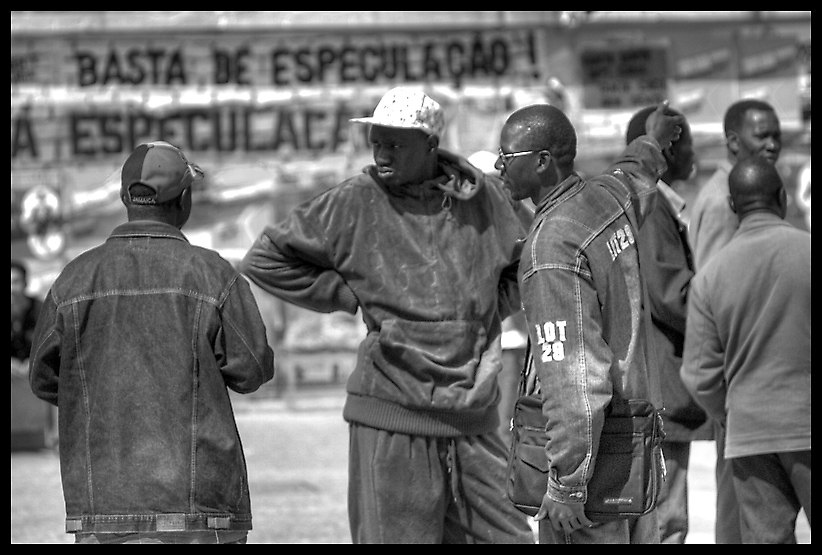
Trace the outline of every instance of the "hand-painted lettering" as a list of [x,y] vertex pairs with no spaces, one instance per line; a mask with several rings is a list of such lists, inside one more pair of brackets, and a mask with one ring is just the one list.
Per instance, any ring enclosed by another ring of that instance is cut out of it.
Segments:
[[545,322],[544,324],[535,326],[537,338],[537,343],[541,346],[542,352],[541,358],[542,362],[560,361],[564,359],[564,343],[566,340],[566,330],[567,322],[564,320],[553,322]]
[[625,224],[624,228],[617,229],[608,240],[606,244],[612,259],[615,260],[619,254],[632,245],[636,243],[629,224]]

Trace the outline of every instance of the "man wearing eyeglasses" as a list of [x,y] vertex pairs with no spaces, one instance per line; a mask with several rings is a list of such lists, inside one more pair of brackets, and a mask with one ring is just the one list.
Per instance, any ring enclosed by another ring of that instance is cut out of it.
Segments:
[[659,543],[656,512],[636,519],[594,524],[584,513],[588,483],[595,467],[599,438],[606,412],[628,411],[627,400],[647,390],[647,371],[657,371],[650,355],[650,317],[639,272],[636,232],[655,201],[656,183],[666,166],[662,152],[680,135],[681,116],[666,116],[664,102],[647,118],[646,134],[633,141],[604,175],[585,181],[574,170],[576,134],[571,122],[559,109],[546,104],[530,105],[514,112],[502,128],[497,166],[514,200],[531,199],[536,207],[535,219],[523,250],[518,279],[543,400],[543,411],[548,417],[548,487],[537,515],[540,543]]
[[121,196],[129,221],[115,228],[105,243],[78,256],[67,265],[49,290],[36,327],[31,354],[30,386],[37,396],[58,407],[60,464],[66,512],[66,531],[79,543],[246,543],[252,520],[246,465],[227,389],[250,394],[274,376],[273,352],[268,344],[264,324],[248,283],[229,263],[213,251],[191,245],[181,231],[192,211],[191,184],[204,174],[173,145],[160,141],[138,145],[122,166]]

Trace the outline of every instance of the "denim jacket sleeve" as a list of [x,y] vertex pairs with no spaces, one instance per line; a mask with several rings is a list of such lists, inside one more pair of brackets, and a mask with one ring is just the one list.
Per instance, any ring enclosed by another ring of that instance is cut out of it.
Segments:
[[[522,286],[527,320],[529,324],[535,364],[538,369],[543,391],[543,411],[548,417],[547,433],[550,439],[547,451],[549,467],[548,492],[551,498],[561,502],[585,502],[587,498],[587,484],[592,474],[600,432],[604,421],[605,410],[610,401],[613,388],[608,370],[611,364],[610,351],[602,336],[602,322],[596,290],[587,269],[558,262],[533,274]],[[550,302],[527,302],[532,299],[550,299]]]
[[274,377],[274,354],[267,341],[266,329],[254,297],[249,285],[242,276],[238,275],[229,289],[221,308],[222,320],[221,336],[215,343],[217,347],[216,357],[221,363],[221,370],[227,387],[239,393],[249,393],[255,391],[263,384]]
[[618,159],[601,175],[592,179],[606,188],[626,210],[637,229],[642,226],[643,222],[653,209],[657,199],[657,181],[667,168],[667,164],[657,141],[650,136],[644,135],[637,138],[629,144]]
[[58,388],[60,361],[61,332],[58,326],[58,314],[56,304],[50,290],[46,297],[35,329],[30,360],[30,371],[29,376],[30,386],[35,396],[57,407],[58,401]]

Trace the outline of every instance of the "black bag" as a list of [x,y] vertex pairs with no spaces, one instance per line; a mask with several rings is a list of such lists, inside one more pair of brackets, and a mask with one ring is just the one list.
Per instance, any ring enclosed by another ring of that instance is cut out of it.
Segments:
[[[585,505],[586,516],[592,521],[599,522],[646,515],[656,507],[665,471],[661,442],[664,436],[661,417],[653,404],[643,400],[631,400],[630,404],[631,416],[607,416],[603,427],[593,475],[588,484],[588,499]],[[548,466],[545,448],[547,441],[546,426],[547,420],[542,411],[542,401],[539,392],[526,394],[531,359],[530,344],[520,383],[520,395],[515,403],[512,421],[512,443],[509,455],[507,493],[513,504],[522,512],[532,517],[537,514],[547,488]]]

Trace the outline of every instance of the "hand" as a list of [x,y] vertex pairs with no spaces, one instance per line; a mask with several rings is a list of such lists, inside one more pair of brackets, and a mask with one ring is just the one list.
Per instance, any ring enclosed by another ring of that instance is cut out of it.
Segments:
[[[448,195],[459,200],[467,200],[476,195],[478,191],[485,187],[486,177],[484,173],[473,165],[465,158],[444,149],[438,148],[439,167],[447,177],[444,183],[437,183]],[[449,182],[450,186],[442,186]]]
[[437,151],[438,157],[441,165],[452,166],[458,168],[461,172],[467,176],[470,181],[474,182],[477,175],[482,173],[481,171],[470,163],[467,158],[438,146]]
[[656,110],[649,115],[645,126],[646,134],[656,139],[662,150],[666,149],[674,142],[680,138],[682,129],[681,128],[685,121],[683,116],[679,115],[669,115],[665,113],[668,108],[668,101],[666,100],[659,104]]
[[588,519],[584,512],[584,504],[580,503],[564,503],[552,500],[547,493],[543,497],[542,504],[535,518],[537,520],[541,520],[547,517],[556,531],[568,534],[583,527],[592,526],[594,523]]

